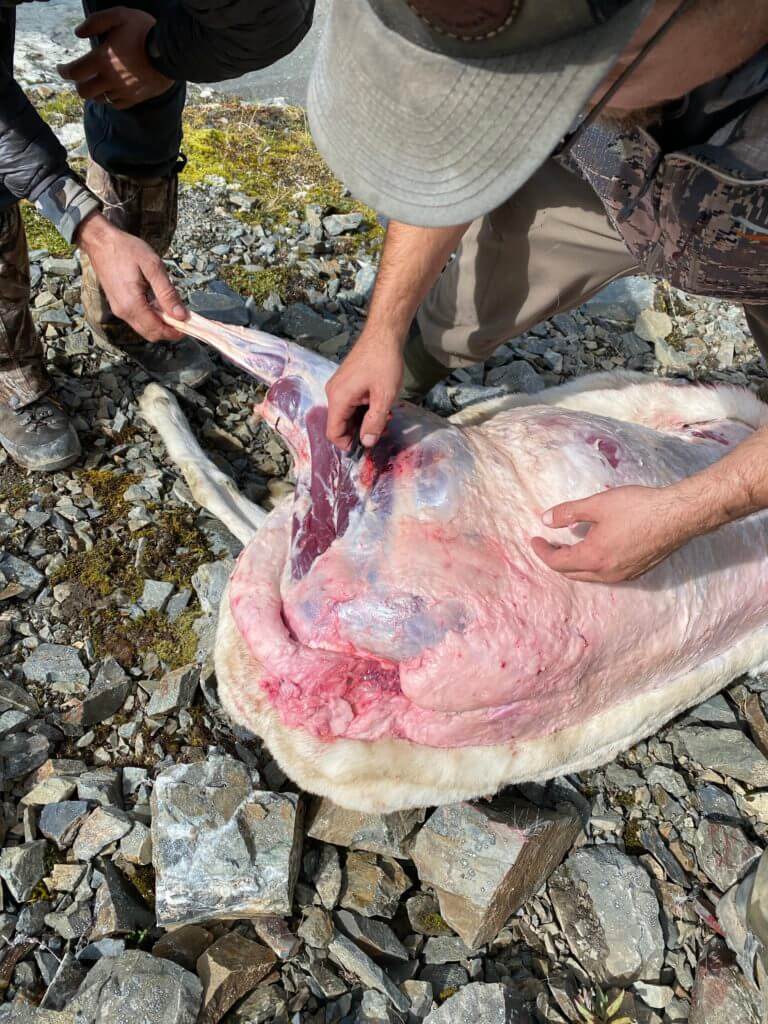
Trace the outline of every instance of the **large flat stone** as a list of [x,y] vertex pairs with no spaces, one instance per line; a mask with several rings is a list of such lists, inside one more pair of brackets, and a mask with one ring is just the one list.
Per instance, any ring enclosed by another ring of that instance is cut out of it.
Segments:
[[653,891],[650,878],[640,864],[614,847],[585,847],[574,852],[549,881],[549,893],[562,929],[574,955],[590,975],[602,985],[625,987],[638,980],[656,981],[663,963],[664,941],[659,915],[659,902]]
[[313,802],[308,814],[308,836],[323,842],[352,849],[362,850],[398,858],[408,858],[411,840],[416,829],[425,820],[426,812],[422,809],[395,812],[388,814],[368,814],[341,808],[325,797]]
[[177,765],[159,774],[152,795],[152,828],[153,858],[156,874],[156,911],[159,923],[167,927],[216,919],[233,919],[290,913],[301,848],[301,806],[297,795],[259,791],[256,777],[239,761],[214,754],[205,761],[187,765]]
[[270,971],[277,960],[274,953],[266,947],[247,939],[236,933],[230,933],[221,937],[202,954],[197,963],[197,973],[204,986],[203,1009],[198,1024],[216,1024],[239,999],[251,992]]
[[520,1008],[519,998],[503,985],[477,982],[465,986],[428,1014],[424,1024],[528,1024],[529,1019]]
[[79,651],[72,647],[56,644],[42,643],[32,652],[22,665],[22,671],[26,680],[41,683],[73,683],[79,685],[87,685],[90,678],[88,670],[82,664]]
[[130,950],[117,957],[105,957],[99,960],[90,971],[69,1009],[74,1012],[78,1024],[181,1024],[196,1024],[202,1000],[202,985],[196,976],[171,961],[137,950]]
[[25,902],[31,898],[35,889],[46,873],[45,858],[49,844],[44,840],[37,840],[13,847],[7,847],[0,851],[0,875],[16,902]]
[[409,1001],[382,969],[364,952],[349,939],[341,934],[336,934],[329,947],[329,953],[342,968],[355,976],[367,987],[383,993],[398,1010],[405,1013],[409,1007]]
[[456,804],[438,808],[420,831],[413,845],[412,855],[421,881],[435,888],[443,918],[471,948],[481,946],[493,938],[512,914],[542,885],[564,857],[581,831],[581,823],[577,813],[567,814],[541,810],[529,804],[506,797],[500,797],[491,802],[480,804]]
[[701,727],[682,727],[673,731],[670,737],[676,756],[684,755],[703,766],[757,788],[768,787],[768,761],[751,741],[740,730],[725,728]]

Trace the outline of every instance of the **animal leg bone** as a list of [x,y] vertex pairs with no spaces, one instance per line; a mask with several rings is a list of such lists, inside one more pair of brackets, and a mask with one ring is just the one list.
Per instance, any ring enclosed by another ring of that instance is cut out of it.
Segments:
[[150,383],[144,391],[139,401],[141,415],[159,434],[165,445],[170,459],[180,470],[196,501],[220,521],[245,545],[251,540],[267,516],[267,512],[243,497],[232,480],[217,467],[205,454],[192,433],[188,422],[174,396],[156,383]]

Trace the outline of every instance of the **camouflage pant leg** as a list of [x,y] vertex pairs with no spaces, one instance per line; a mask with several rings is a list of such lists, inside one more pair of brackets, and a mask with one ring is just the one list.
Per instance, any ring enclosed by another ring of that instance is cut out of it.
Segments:
[[764,360],[768,363],[768,305],[745,305],[744,309],[747,321],[754,340],[762,355]]
[[[103,203],[103,215],[114,226],[144,240],[162,257],[168,249],[177,226],[178,178],[176,174],[165,177],[139,180],[109,173],[92,160],[87,171],[87,184]],[[120,348],[141,340],[134,330],[112,313],[106,296],[99,284],[92,266],[86,256],[82,254],[82,300],[86,317],[97,338]]]
[[27,242],[18,203],[0,211],[0,400],[9,404],[14,408],[20,408],[32,402],[49,390],[50,384],[44,368],[43,351],[30,311],[30,281]]

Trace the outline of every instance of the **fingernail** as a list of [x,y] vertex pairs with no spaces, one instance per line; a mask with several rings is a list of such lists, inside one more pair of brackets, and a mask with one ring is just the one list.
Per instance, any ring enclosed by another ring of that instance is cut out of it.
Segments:
[[553,525],[553,519],[552,510],[548,510],[543,513],[541,518],[544,525],[550,527]]
[[376,444],[377,439],[375,435],[371,434],[366,434],[361,437],[362,444],[366,447],[371,447]]

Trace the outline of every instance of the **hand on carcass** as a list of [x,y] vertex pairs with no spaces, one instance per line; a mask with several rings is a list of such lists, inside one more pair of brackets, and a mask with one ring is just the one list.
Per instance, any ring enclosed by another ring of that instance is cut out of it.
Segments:
[[623,485],[579,501],[564,503],[544,513],[541,521],[549,528],[564,529],[583,524],[589,525],[584,538],[573,543],[551,543],[541,537],[533,537],[533,549],[546,565],[571,579],[586,582],[615,583],[638,578],[661,562],[694,536],[693,524],[686,515],[687,507],[673,486],[661,488]]
[[367,407],[359,431],[361,441],[364,447],[371,448],[377,443],[383,433],[403,382],[403,362],[400,343],[388,337],[382,337],[375,332],[365,329],[343,363],[326,385],[328,404],[327,439],[343,451],[347,451],[352,443],[355,415],[360,406]]

